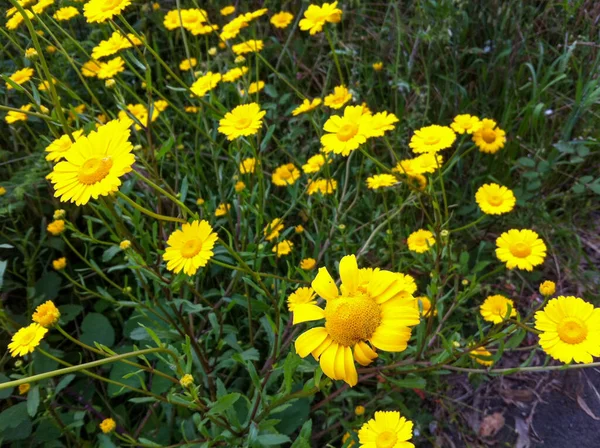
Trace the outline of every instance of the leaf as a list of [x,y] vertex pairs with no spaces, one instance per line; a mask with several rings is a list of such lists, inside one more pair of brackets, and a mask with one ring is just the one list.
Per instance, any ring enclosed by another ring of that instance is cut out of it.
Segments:
[[535,167],[536,164],[534,160],[526,157],[522,157],[517,160],[517,161],[521,166],[531,168]]
[[408,374],[405,378],[399,379],[394,378],[390,377],[384,377],[393,384],[399,387],[413,389],[424,389],[426,385],[426,380],[423,378]]
[[577,397],[577,402],[580,407],[586,414],[592,418],[597,421],[600,421],[600,417],[594,414],[594,413],[590,408],[582,397],[578,394]]
[[292,387],[292,382],[293,376],[298,366],[302,363],[302,359],[296,354],[290,351],[284,363],[284,380],[285,392],[286,394],[290,392]]
[[29,420],[27,410],[27,402],[22,402],[4,410],[0,415],[0,435],[7,429],[11,428],[15,428],[19,425],[21,421],[25,420]]
[[70,384],[75,377],[75,374],[70,374],[65,376],[64,376],[57,385],[54,391],[54,395],[56,395]]
[[105,250],[102,256],[102,261],[106,263],[107,262],[111,260],[120,250],[121,252],[120,246],[114,245],[116,246],[112,246]]
[[115,332],[110,322],[104,315],[97,313],[90,313],[83,320],[81,328],[82,330],[81,341],[89,345],[93,346],[95,342],[111,347],[114,343],[115,339]]
[[[5,399],[9,397],[12,393],[14,389],[15,388],[10,388],[6,389],[0,390],[0,399]],[[11,381],[10,380],[7,376],[1,373],[0,374],[0,383],[3,383]]]
[[285,443],[287,443],[291,441],[288,436],[281,434],[268,434],[264,435],[258,435],[257,440],[261,446],[268,446],[279,445]]
[[73,320],[83,309],[82,305],[71,304],[63,305],[58,307],[61,315],[60,318],[61,323],[65,324]]
[[8,263],[7,261],[1,260],[0,261],[0,290],[2,290],[3,280],[4,275],[6,267]]
[[36,414],[39,406],[40,400],[40,395],[39,386],[37,385],[31,388],[27,396],[27,410],[30,417],[34,417]]
[[58,296],[58,292],[60,288],[62,281],[61,277],[55,272],[47,272],[36,282],[35,287],[36,295],[40,297],[39,303],[46,300],[53,300]]
[[208,412],[208,415],[218,415],[231,408],[236,401],[240,398],[241,394],[237,393],[232,393],[223,396],[216,401],[213,405]]

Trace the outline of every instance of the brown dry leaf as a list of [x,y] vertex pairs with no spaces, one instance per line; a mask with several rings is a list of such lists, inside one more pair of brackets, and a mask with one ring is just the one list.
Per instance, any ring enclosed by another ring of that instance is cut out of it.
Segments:
[[484,438],[488,437],[492,437],[496,435],[500,429],[504,426],[505,422],[504,416],[501,413],[497,412],[487,416],[482,420],[479,431],[479,435]]
[[600,417],[596,416],[593,412],[589,407],[583,398],[579,395],[577,395],[577,402],[581,409],[588,415],[595,420],[598,421],[600,420]]

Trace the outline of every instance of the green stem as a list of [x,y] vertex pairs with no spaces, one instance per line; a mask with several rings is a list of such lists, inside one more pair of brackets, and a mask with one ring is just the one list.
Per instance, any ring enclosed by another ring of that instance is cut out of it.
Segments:
[[328,42],[330,46],[331,50],[338,73],[340,79],[340,83],[344,86],[344,79],[340,64],[338,58],[329,30],[329,29],[326,25],[325,30],[325,34]]
[[468,224],[463,226],[456,229],[450,230],[450,233],[453,233],[465,230],[474,226],[481,222],[487,216],[484,214],[479,217],[479,218],[472,222]]
[[187,223],[187,221],[183,219],[179,218],[161,215],[153,212],[136,203],[120,191],[117,191],[117,195],[124,200],[130,205],[139,211],[153,218],[164,221],[183,223]]

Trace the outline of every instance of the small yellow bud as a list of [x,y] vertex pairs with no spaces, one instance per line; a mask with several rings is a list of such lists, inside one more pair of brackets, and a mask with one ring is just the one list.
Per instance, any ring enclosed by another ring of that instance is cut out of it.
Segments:
[[358,416],[360,416],[364,414],[365,412],[365,408],[363,406],[359,405],[360,406],[356,406],[355,410],[355,414]]
[[122,250],[125,250],[131,247],[131,242],[128,240],[122,240],[119,245]]
[[185,374],[180,380],[180,383],[182,387],[186,388],[192,385],[194,381],[194,380],[193,376],[189,374]]
[[555,282],[547,280],[540,284],[539,290],[540,292],[543,296],[548,297],[553,296],[556,291],[556,286]]
[[116,83],[116,81],[115,80],[111,78],[112,79],[107,79],[105,82],[105,87],[107,88],[111,88],[115,87]]
[[20,395],[24,395],[27,394],[30,389],[30,385],[29,383],[25,383],[20,385],[19,386],[19,393]]
[[111,418],[107,418],[102,421],[99,426],[103,433],[107,434],[113,431],[116,427],[116,422]]

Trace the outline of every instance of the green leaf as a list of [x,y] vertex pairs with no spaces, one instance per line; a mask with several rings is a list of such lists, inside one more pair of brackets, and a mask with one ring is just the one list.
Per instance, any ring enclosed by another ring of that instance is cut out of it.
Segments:
[[34,417],[36,414],[39,406],[40,400],[40,395],[39,386],[37,385],[31,388],[27,396],[27,410],[30,417]]
[[7,429],[11,428],[15,428],[19,425],[21,421],[25,420],[29,420],[27,409],[27,402],[22,402],[4,410],[0,415],[0,435]]
[[82,330],[81,341],[93,347],[95,342],[111,347],[114,343],[115,339],[115,332],[109,320],[104,315],[97,313],[90,313],[83,320],[81,328]]
[[388,381],[395,385],[399,387],[410,389],[424,389],[426,385],[426,379],[422,378],[415,375],[409,375],[404,378],[399,379],[390,377],[385,377]]
[[47,272],[36,282],[35,287],[36,294],[39,298],[36,304],[40,303],[46,300],[53,300],[58,296],[58,292],[60,288],[62,281],[61,277],[55,272]]
[[208,413],[210,415],[216,415],[220,414],[229,409],[232,408],[233,404],[240,398],[241,394],[237,393],[232,393],[223,396],[216,401],[210,409]]
[[105,250],[102,256],[102,261],[106,263],[107,262],[111,260],[120,250],[121,252],[120,246],[114,245],[116,246],[112,246]]
[[2,290],[3,280],[4,275],[6,267],[8,263],[7,261],[1,260],[0,261],[0,290]]
[[261,446],[272,446],[290,442],[291,441],[288,436],[281,434],[268,434],[264,435],[258,435],[257,440]]
[[[14,389],[15,388],[7,388],[9,389],[0,390],[0,399],[5,399],[9,397],[12,393]],[[0,383],[3,383],[11,381],[7,376],[1,373],[0,374]]]
[[302,363],[302,359],[296,354],[290,351],[284,363],[284,380],[285,392],[286,394],[290,392],[292,387],[293,374],[294,374],[298,366]]
[[535,167],[536,164],[534,160],[526,157],[522,157],[517,160],[517,161],[521,166],[531,168]]
[[64,305],[58,307],[61,315],[60,318],[61,323],[67,323],[71,321],[83,310],[83,306],[74,304]]
[[73,374],[69,374],[65,376],[64,376],[57,385],[54,391],[54,395],[56,395],[70,384],[75,377],[77,375]]

